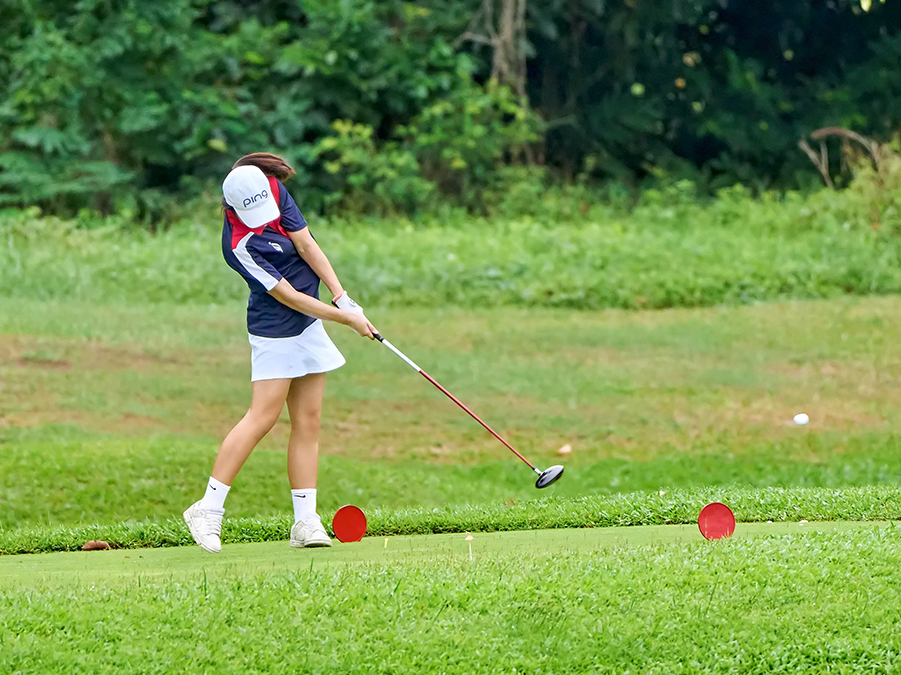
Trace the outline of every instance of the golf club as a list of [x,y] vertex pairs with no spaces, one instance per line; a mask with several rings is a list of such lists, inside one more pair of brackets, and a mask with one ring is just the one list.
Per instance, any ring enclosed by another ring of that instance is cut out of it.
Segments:
[[375,332],[374,337],[430,382],[474,419],[535,472],[538,476],[536,483],[536,488],[544,488],[552,484],[562,476],[565,468],[561,465],[554,465],[543,471],[539,469],[529,461],[465,405],[421,368],[387,340]]

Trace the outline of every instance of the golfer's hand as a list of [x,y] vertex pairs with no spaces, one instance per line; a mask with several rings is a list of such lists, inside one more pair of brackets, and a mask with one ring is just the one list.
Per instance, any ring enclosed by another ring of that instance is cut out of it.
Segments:
[[370,323],[362,313],[356,313],[348,311],[345,311],[345,315],[347,320],[347,325],[360,335],[371,339],[375,339],[374,335],[378,332],[374,326]]
[[333,299],[333,305],[342,310],[362,315],[365,314],[363,310],[345,291],[339,296]]

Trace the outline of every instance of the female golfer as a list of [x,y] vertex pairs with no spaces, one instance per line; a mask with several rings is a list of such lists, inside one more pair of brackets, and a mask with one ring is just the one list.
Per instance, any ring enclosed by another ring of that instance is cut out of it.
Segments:
[[[323,319],[347,325],[362,336],[372,338],[376,330],[365,317],[361,308],[344,291],[329,261],[315,241],[297,205],[281,183],[296,173],[280,156],[258,152],[238,159],[223,183],[225,219],[222,243],[225,262],[243,277],[250,288],[246,322],[251,346],[252,400],[248,412],[226,437],[219,450],[204,497],[186,510],[183,516],[196,543],[208,552],[221,552],[220,534],[226,496],[233,481],[256,445],[273,427],[287,401],[291,424],[287,463],[295,517],[290,536],[291,547],[331,546],[330,540],[315,509],[320,417],[326,374],[346,362],[324,330]],[[335,308],[318,300],[320,279],[334,297]]]

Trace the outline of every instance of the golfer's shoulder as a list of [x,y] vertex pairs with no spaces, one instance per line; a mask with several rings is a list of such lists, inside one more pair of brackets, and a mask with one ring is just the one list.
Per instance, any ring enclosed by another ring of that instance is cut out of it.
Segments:
[[273,186],[279,206],[279,207],[283,207],[288,201],[292,199],[290,192],[282,182],[276,178],[272,179]]
[[307,223],[295,200],[283,184],[276,179],[279,190],[279,207],[281,215],[281,224],[284,229],[288,231],[298,231],[306,227]]

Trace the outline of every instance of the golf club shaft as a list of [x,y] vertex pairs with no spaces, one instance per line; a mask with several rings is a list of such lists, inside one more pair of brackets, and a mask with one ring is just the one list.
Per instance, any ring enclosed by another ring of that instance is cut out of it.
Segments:
[[467,413],[535,472],[540,475],[541,471],[538,469],[496,432],[458,399],[427,373],[398,349],[379,334],[375,332],[374,337],[398,356],[419,373]]

